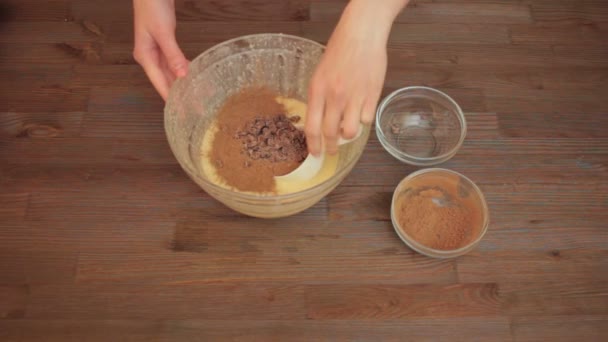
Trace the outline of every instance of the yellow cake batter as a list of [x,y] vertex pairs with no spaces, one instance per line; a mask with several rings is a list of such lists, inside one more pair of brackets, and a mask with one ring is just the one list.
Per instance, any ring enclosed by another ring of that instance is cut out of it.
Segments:
[[[295,182],[275,179],[275,183],[276,193],[254,193],[258,195],[280,195],[298,192],[304,190],[311,188],[331,178],[335,173],[337,168],[339,157],[339,153],[332,156],[326,154],[322,168],[318,174],[310,180],[303,182]],[[218,128],[217,122],[214,120],[204,135],[201,146],[201,150],[202,156],[201,161],[201,165],[204,175],[213,183],[217,185],[234,191],[243,192],[228,185],[219,175],[209,157],[213,148],[213,144]],[[299,122],[293,125],[302,130],[305,121],[306,111],[307,107],[305,103],[292,98],[278,97],[275,100],[285,108],[287,117],[298,116],[301,118]]]

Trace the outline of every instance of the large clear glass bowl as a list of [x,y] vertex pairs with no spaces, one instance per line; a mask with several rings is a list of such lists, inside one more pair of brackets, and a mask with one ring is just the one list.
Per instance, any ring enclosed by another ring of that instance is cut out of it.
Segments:
[[324,182],[312,188],[294,193],[282,195],[258,195],[238,192],[213,184],[204,173],[201,164],[202,155],[200,151],[202,140],[206,131],[210,126],[219,108],[227,98],[244,88],[252,86],[265,86],[284,95],[306,102],[308,85],[311,76],[324,50],[323,46],[313,41],[294,36],[279,34],[258,34],[241,37],[221,43],[204,52],[191,62],[188,75],[174,83],[165,107],[165,129],[169,144],[178,162],[190,177],[209,194],[219,201],[236,211],[246,215],[264,218],[274,218],[292,215],[307,209],[314,205],[329,193],[349,174],[361,155],[369,136],[369,127],[365,126],[361,137],[351,143],[341,146],[337,170],[333,176]]

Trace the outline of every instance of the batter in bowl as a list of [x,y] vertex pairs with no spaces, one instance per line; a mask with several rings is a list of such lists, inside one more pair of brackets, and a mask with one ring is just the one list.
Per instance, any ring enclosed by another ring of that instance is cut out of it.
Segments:
[[213,122],[205,133],[201,147],[202,158],[201,165],[204,175],[214,184],[236,191],[261,195],[289,194],[310,188],[327,180],[336,172],[339,155],[326,156],[322,169],[316,176],[306,182],[278,181],[274,177],[287,174],[299,166],[307,155],[304,135],[301,131],[305,120],[306,104],[296,99],[283,97],[265,88],[247,88],[227,99]]

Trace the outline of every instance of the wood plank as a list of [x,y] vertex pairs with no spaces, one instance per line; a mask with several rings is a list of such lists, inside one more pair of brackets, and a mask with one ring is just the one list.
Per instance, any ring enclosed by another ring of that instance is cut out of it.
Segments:
[[[259,1],[232,1],[228,3],[223,3],[211,0],[179,0],[174,3],[178,22],[197,21],[301,21],[309,19],[309,1],[301,0],[293,0],[287,1],[281,0]],[[72,0],[71,15],[77,20],[94,20],[110,18],[116,22],[128,22],[132,20],[133,16],[132,6],[122,1],[112,1],[101,7],[84,0]]]
[[[190,219],[183,219],[176,227],[173,244],[143,253],[137,250],[115,248],[103,254],[84,251],[79,256],[78,281],[104,281],[125,282],[141,281],[160,282],[167,284],[208,283],[231,281],[289,281],[321,283],[341,282],[346,283],[383,283],[413,284],[427,283],[442,284],[455,282],[453,260],[434,260],[414,254],[402,244],[392,231],[389,223],[372,224],[368,222],[353,224],[338,222],[325,223],[318,218],[307,218],[310,225],[301,225],[303,217],[292,217],[284,220],[217,219],[212,222],[200,215]],[[248,222],[247,226],[243,225],[244,220]]]
[[175,207],[187,201],[201,197],[212,207],[216,207],[214,203],[210,201],[208,197],[200,193],[201,191],[191,182],[183,182],[186,186],[191,188],[191,192],[197,192],[181,200],[177,192],[167,191],[149,192],[141,191],[148,183],[123,187],[123,191],[115,190],[109,194],[98,187],[86,191],[57,189],[33,194],[30,203],[30,209],[28,213],[28,219],[34,220],[59,221],[73,217],[75,221],[98,220],[107,220],[113,217],[123,217],[127,222],[134,220],[151,219],[165,221],[172,220],[176,212]]
[[[452,42],[430,43],[426,42],[404,43],[389,40],[388,47],[389,64],[397,66],[414,60],[416,64],[429,64],[433,66],[443,65],[480,66],[491,66],[498,70],[508,65],[522,67],[544,67],[555,64],[555,57],[550,45],[540,43],[532,45],[509,45],[498,42],[481,45],[477,43]],[[608,65],[597,54],[597,64]],[[568,65],[578,62],[574,57]]]
[[[136,64],[132,56],[133,48],[133,43],[109,42],[104,43],[101,60],[104,64],[117,64],[121,65],[128,64]],[[180,40],[179,45],[186,57],[192,60],[206,50],[221,42],[219,41],[193,41],[191,42]]]
[[61,250],[67,253],[71,252],[78,253],[85,251],[89,253],[106,253],[118,250],[137,250],[141,252],[154,251],[170,245],[172,240],[175,223],[161,220],[120,220],[116,218],[107,218],[95,221],[90,220],[84,221],[78,216],[72,221],[59,221],[45,220],[21,222],[17,224],[5,225],[0,235],[0,247],[21,253],[46,253]]
[[[574,154],[579,154],[579,156],[596,155],[600,156],[607,152],[608,144],[608,140],[601,138],[552,138],[548,139],[540,138],[504,138],[497,140],[484,139],[466,140],[459,154],[464,155],[479,155],[480,152],[489,152],[491,149],[496,156],[505,155],[510,155],[514,156],[521,155],[548,154],[556,156],[561,155],[565,157]],[[533,145],[537,150],[533,151],[528,148]]]
[[[0,49],[0,62],[4,65],[19,65],[24,64],[37,66],[41,64],[55,64],[66,65],[76,63],[85,63],[98,64],[101,58],[101,44],[96,42],[63,41],[56,43],[34,43],[10,42],[10,48],[4,49]],[[132,53],[132,45],[128,51]]]
[[[45,139],[13,139],[8,143],[3,143],[3,147],[0,151],[0,160],[6,161],[6,164],[19,165],[64,164],[77,165],[88,164],[88,166],[98,164],[104,160],[107,163],[114,159],[112,153],[114,142],[109,139],[90,139],[84,140],[80,138],[67,138],[57,139],[51,144]],[[95,154],[90,152],[95,150]],[[161,146],[158,142],[156,145]]]
[[[589,222],[591,227],[608,220],[608,214],[605,210],[608,205],[606,194],[608,184],[604,182],[600,184],[591,184],[587,185],[579,184],[574,185],[526,184],[482,185],[481,188],[484,193],[491,211],[496,212],[496,222],[511,222],[511,228],[524,228],[517,225],[517,222],[528,222],[527,226],[532,226],[534,222],[541,222],[545,220],[555,223],[562,219],[569,223],[576,222]],[[500,226],[504,228],[509,228],[508,224]],[[513,219],[519,215],[523,219]]]
[[[482,160],[471,155],[465,155],[463,150],[453,158],[440,166],[444,168],[448,168],[464,174],[479,184],[506,184],[506,185],[527,183],[536,184],[597,184],[605,180],[607,173],[606,165],[607,161],[606,156],[590,154],[568,154],[557,157],[557,154],[543,156],[535,159],[528,154],[498,154],[493,157]],[[369,152],[365,152],[356,166],[343,182],[341,186],[373,186],[393,188],[406,176],[420,168],[407,165],[398,161],[386,152],[377,142],[372,145],[368,145]],[[372,148],[378,152],[371,152]]]
[[513,333],[515,341],[536,341],[541,337],[547,340],[573,340],[602,341],[608,339],[608,316],[603,316],[570,315],[572,316],[538,316],[517,318],[513,320]]
[[193,20],[216,21],[230,20],[231,21],[250,21],[254,20],[258,21],[305,21],[309,19],[309,15],[310,1],[300,0],[275,0],[258,2],[242,1],[233,1],[227,4],[209,0],[195,2],[191,1],[178,1],[176,4],[176,11],[178,20]]
[[[503,251],[548,252],[558,250],[592,249],[597,250],[608,249],[608,233],[605,228],[605,220],[596,219],[581,223],[580,219],[568,217],[564,215],[547,220],[539,219],[525,220],[530,216],[523,214],[521,218],[505,218],[501,211],[494,210],[491,214],[496,213],[491,219],[490,227],[482,242],[478,247],[478,251],[490,252]],[[510,241],[506,245],[504,241]]]
[[41,138],[66,137],[75,137],[79,135],[81,130],[81,123],[84,113],[80,112],[74,112],[52,113],[47,112],[37,113],[8,112],[6,113],[0,113],[0,137],[4,139],[11,138],[30,138],[34,139]]
[[28,193],[0,193],[0,221],[19,220],[24,218],[27,212],[28,205],[30,194]]
[[322,286],[315,286],[314,290],[306,292],[306,301],[308,308],[307,317],[317,320],[352,319],[374,320],[387,319],[403,319],[407,317],[441,317],[480,316],[487,317],[496,316],[500,313],[501,301],[498,295],[498,288],[496,284],[454,284],[456,285],[436,286],[421,285],[409,286],[360,286],[356,285],[342,286],[337,286],[327,289]]
[[32,22],[22,22],[12,21],[4,24],[0,38],[0,43],[58,43],[75,41],[80,42],[91,42],[100,38],[96,34],[87,29],[84,23],[83,24],[72,22],[42,22],[38,21]]
[[608,99],[602,95],[602,89],[587,89],[583,92],[574,92],[565,88],[560,90],[542,89],[514,89],[509,94],[503,93],[498,90],[492,89],[486,89],[484,92],[488,111],[500,113],[542,113],[540,114],[554,113],[575,115],[576,113],[603,114],[608,105]]
[[515,317],[542,315],[608,315],[608,283],[585,280],[564,279],[564,281],[556,282],[516,283],[501,283],[499,293],[504,305],[504,312]]
[[608,32],[608,26],[600,23],[594,23],[590,25],[586,23],[543,23],[532,26],[528,25],[509,25],[509,30],[511,39],[514,44],[534,44],[538,43],[545,44],[577,44],[584,43],[597,45],[606,43],[606,35]]
[[33,22],[48,21],[62,22],[72,20],[69,13],[70,5],[70,1],[66,0],[6,0],[2,3],[6,18],[3,20],[9,20],[14,22],[19,21]]
[[57,85],[66,85],[72,74],[72,66],[68,65],[52,64],[39,64],[35,65],[16,63],[11,64],[0,64],[0,72],[4,77],[0,81],[0,89],[15,87],[35,87]]
[[0,319],[19,319],[25,317],[28,299],[30,290],[28,286],[24,285],[9,286],[5,285],[0,285]]
[[[121,260],[112,260],[94,255],[82,255],[79,263],[77,281],[148,282],[157,282],[177,284],[184,283],[208,283],[232,281],[251,281],[255,280],[274,281],[317,282],[373,283],[377,282],[410,283],[448,283],[454,281],[453,266],[447,261],[429,261],[427,257],[411,256],[406,258],[402,255],[356,258],[348,257],[348,261],[331,256],[314,258],[310,257],[303,258],[285,257],[281,258],[259,257],[252,260],[245,255],[240,255],[227,262],[226,257],[205,262],[199,257],[180,254],[157,253],[137,256],[119,254]],[[411,274],[416,274],[416,279],[412,279]]]
[[582,44],[557,44],[552,47],[553,51],[556,56],[556,63],[567,65],[588,66],[604,66],[608,65],[608,61],[605,57],[608,53],[608,45],[604,44]]
[[[231,283],[227,284],[189,284],[174,286],[135,284],[118,285],[108,288],[106,284],[99,284],[68,286],[39,286],[32,288],[28,307],[27,318],[43,319],[201,319],[296,320],[300,319],[381,320],[430,317],[437,318],[476,316],[490,317],[499,315],[501,303],[496,284],[476,284],[439,286],[431,285],[388,286],[384,285],[361,286],[357,285],[295,285],[288,283]],[[163,310],[153,310],[150,305],[167,307]],[[238,310],[243,304],[249,310]],[[362,299],[353,303],[352,297]]]
[[44,139],[15,139],[4,145],[0,152],[0,160],[7,160],[13,165],[77,165],[90,167],[94,165],[114,165],[118,166],[141,165],[175,165],[177,161],[170,150],[165,137],[147,140],[106,138],[67,138],[55,139],[51,145]]
[[473,282],[534,282],[551,281],[558,282],[567,279],[579,279],[591,282],[608,282],[608,272],[606,272],[606,264],[608,260],[608,251],[604,249],[597,250],[589,249],[573,249],[571,250],[556,250],[545,252],[525,252],[499,251],[495,252],[475,251],[458,259],[457,264],[459,280],[464,283]]
[[164,110],[164,103],[162,99],[150,84],[144,87],[126,87],[122,86],[104,87],[94,87],[91,91],[90,99],[88,107],[88,111],[91,113],[142,113],[152,114],[157,113],[157,117],[162,117]]
[[[424,1],[413,1],[408,6],[396,19],[395,22],[400,23],[473,23],[496,24],[531,23],[532,21],[530,7],[524,4],[499,2],[497,3],[487,3],[482,5],[473,3],[448,3]],[[331,1],[314,1],[311,3],[310,16],[311,21],[322,21],[337,22],[339,19],[345,7],[345,1],[333,0]]]
[[[226,40],[249,34],[266,33],[282,33],[302,36],[303,31],[302,26],[304,22],[282,21],[247,21],[237,25],[232,21],[184,21],[177,24],[177,39],[181,44],[186,43],[200,43],[208,42],[219,43]],[[133,43],[133,26],[131,21],[121,22],[102,18],[93,22],[95,26],[102,32],[106,42],[121,43]]]
[[[100,87],[109,88],[116,87],[117,83],[116,80],[121,79],[120,83],[121,87],[127,87],[150,88],[150,82],[142,67],[134,64],[124,65],[93,65],[82,64],[73,66],[73,76],[71,77],[70,84],[75,87]],[[131,54],[132,47],[127,51]]]
[[413,63],[394,63],[390,69],[386,86],[394,86],[396,82],[401,82],[406,78],[408,83],[446,89],[474,88],[488,90],[506,95],[510,94],[515,90],[521,89],[559,91],[570,90],[574,92],[584,90],[594,90],[608,86],[608,68],[558,67],[525,67],[514,69],[481,66],[475,67],[465,67],[458,65],[421,65]]
[[594,0],[584,0],[575,2],[566,2],[560,1],[560,3],[543,1],[532,1],[531,6],[532,16],[536,22],[576,22],[580,23],[599,22],[608,22],[608,7],[605,2]]
[[[177,285],[133,284],[117,285],[108,287],[106,282],[98,284],[69,286],[39,286],[32,288],[27,314],[27,318],[40,319],[160,319],[170,320],[178,319],[232,319],[255,320],[274,319],[278,320],[305,319],[306,314],[304,302],[304,293],[308,290],[302,286],[286,284],[229,283],[221,284],[193,284]],[[164,310],[157,310],[160,305]],[[240,310],[245,306],[248,310]]]
[[[91,112],[87,114],[83,123],[82,134],[83,137],[89,137],[112,138],[110,137],[144,139],[146,138],[157,139],[165,134],[164,125],[164,117],[162,113],[156,111],[147,113],[131,113],[127,114],[121,113],[97,112]],[[103,109],[103,106],[98,107]]]
[[[146,87],[95,87],[92,91],[87,114],[83,123],[83,136],[92,137],[150,138],[160,139],[165,136],[163,120],[164,104],[160,97],[147,80],[142,80]],[[147,77],[141,71],[133,71],[139,79]],[[108,84],[112,83],[108,79]]]
[[53,84],[33,88],[24,86],[18,87],[4,87],[0,93],[0,112],[24,112],[28,113],[45,112],[79,112],[86,111],[87,105],[89,98],[89,89],[83,88],[72,88]]
[[511,339],[508,320],[504,318],[492,318],[484,317],[472,318],[463,318],[389,320],[385,321],[353,320],[328,321],[298,320],[281,321],[277,320],[166,320],[162,321],[140,320],[59,320],[55,319],[41,320],[32,320],[28,319],[0,321],[0,331],[5,331],[9,337],[25,341],[38,341],[42,338],[51,341],[64,341],[68,339],[94,341],[102,341],[122,339],[149,341],[154,339],[165,340],[206,340],[221,341],[246,340],[261,341],[276,340],[309,341],[364,340],[372,338],[387,341],[401,341],[406,330],[408,337],[420,341],[435,341],[439,339],[453,340],[456,335],[458,340],[464,341],[477,340],[480,335],[492,337],[488,340],[502,341]]
[[74,280],[77,253],[66,251],[68,252],[54,250],[43,252],[45,253],[18,250],[7,247],[0,250],[0,272],[2,275],[2,283],[7,285],[36,284],[69,283]]
[[[423,24],[413,23],[394,23],[390,39],[388,44],[427,43],[490,44],[506,44],[510,43],[508,27],[500,25],[462,24],[438,23]],[[327,42],[333,30],[335,23],[316,22],[302,22],[302,33],[304,37],[318,41],[323,43]]]
[[33,192],[44,195],[50,191],[58,191],[64,189],[73,194],[86,194],[87,190],[101,193],[105,188],[109,192],[120,191],[128,187],[140,192],[151,191],[165,192],[169,195],[188,197],[199,196],[204,196],[201,189],[186,177],[178,164],[154,166],[134,165],[130,166],[110,165],[92,165],[84,166],[65,164],[67,165],[46,165],[38,167],[22,166],[8,166],[0,170],[0,182],[9,190],[16,192]]
[[[604,138],[608,137],[608,131],[604,128],[608,127],[608,117],[587,112],[581,112],[574,114],[548,113],[525,113],[501,113],[498,117],[500,132],[503,137],[516,138],[546,138],[550,139],[577,138]],[[595,124],[590,125],[591,121]]]

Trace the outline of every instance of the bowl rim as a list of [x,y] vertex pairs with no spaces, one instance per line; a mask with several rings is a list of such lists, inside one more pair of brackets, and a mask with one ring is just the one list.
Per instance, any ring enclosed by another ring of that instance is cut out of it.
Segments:
[[[469,178],[458,172],[449,169],[441,168],[425,168],[412,173],[402,179],[395,188],[392,198],[390,211],[392,224],[395,231],[403,242],[418,253],[434,258],[453,258],[465,254],[475,247],[483,238],[487,232],[490,222],[490,214],[485,197],[478,185]],[[427,174],[441,172],[458,176],[463,179],[471,185],[480,200],[483,217],[483,225],[478,237],[466,245],[457,249],[449,250],[439,250],[423,245],[411,237],[399,226],[395,213],[396,200],[399,193],[398,190],[407,182],[417,177]]]
[[[322,182],[310,188],[296,192],[284,194],[268,195],[261,195],[237,191],[232,189],[217,185],[201,176],[187,165],[179,160],[176,156],[173,146],[168,139],[169,145],[174,157],[182,168],[196,181],[200,181],[215,191],[225,192],[228,191],[237,196],[243,200],[271,200],[276,201],[293,199],[298,200],[302,196],[311,193],[318,193],[319,190],[326,190],[328,184],[337,178],[343,178],[348,175],[347,170],[351,170],[359,160],[363,151],[358,156],[347,163],[341,170],[337,170],[333,176]],[[220,49],[225,46],[236,42],[242,40],[265,36],[266,37],[276,37],[287,38],[304,42],[320,48],[323,55],[326,47],[322,44],[313,40],[289,34],[279,33],[257,33],[236,37],[219,43],[205,50],[192,60],[191,64],[216,50]],[[169,94],[165,103],[164,118],[165,133],[168,137],[168,132],[166,128],[168,113],[166,109],[177,97],[172,91],[178,87],[174,86],[179,82],[183,82],[185,78],[177,78],[170,90]],[[369,138],[370,125],[364,125],[367,130],[367,134],[362,134],[358,139],[365,137]],[[341,183],[338,182],[334,187]]]
[[[376,132],[380,141],[382,146],[391,154],[396,153],[398,159],[420,166],[427,166],[434,165],[434,162],[439,163],[443,162],[455,155],[464,142],[467,132],[467,125],[466,118],[461,108],[455,100],[444,92],[437,89],[425,86],[410,86],[397,89],[385,97],[380,103],[376,111]],[[421,90],[431,92],[444,98],[456,108],[456,115],[461,125],[460,136],[456,145],[445,153],[432,157],[418,157],[408,154],[391,144],[381,128],[380,119],[386,107],[399,95],[416,90]]]

